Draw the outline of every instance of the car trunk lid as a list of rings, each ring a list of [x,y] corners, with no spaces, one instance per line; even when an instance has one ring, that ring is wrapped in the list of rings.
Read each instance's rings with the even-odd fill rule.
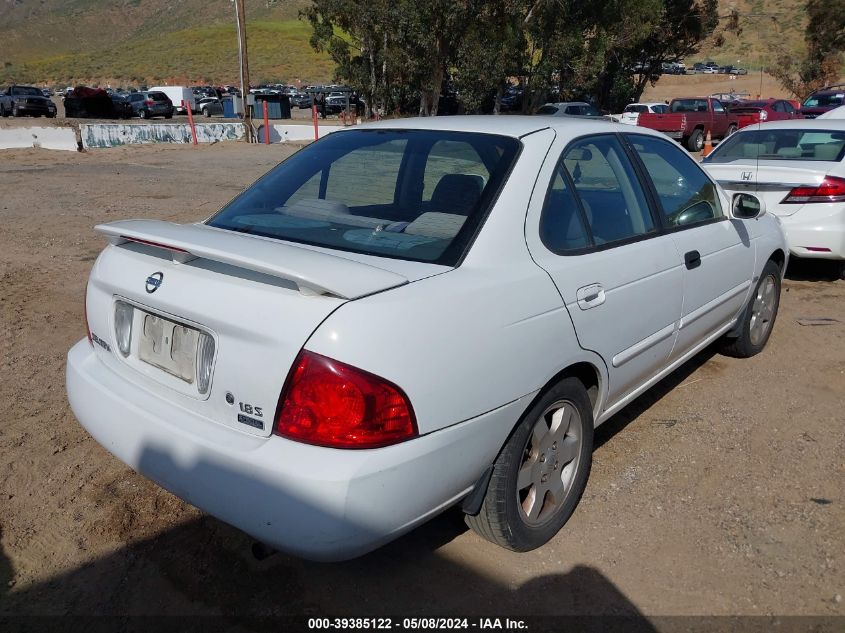
[[[421,264],[407,275],[377,266],[267,238],[245,235],[201,225],[181,225],[145,220],[113,223],[96,227],[111,242],[98,259],[92,271],[86,302],[88,321],[98,356],[118,373],[180,406],[217,423],[260,436],[270,435],[280,391],[296,357],[316,328],[335,310],[348,301],[405,284],[411,279],[439,273],[445,267]],[[167,369],[168,362],[150,362],[150,347],[164,344],[175,360],[178,328],[196,338],[202,333],[215,341],[210,388],[202,395],[183,362],[192,356],[180,351],[180,370]],[[132,338],[128,355],[120,353],[115,328],[116,306],[119,301],[133,305]],[[189,351],[198,349],[194,340],[188,337]]]
[[[822,163],[815,162],[813,169],[806,168],[806,164],[796,161],[756,161],[748,159],[740,161],[734,161],[728,164],[705,163],[705,168],[730,194],[742,192],[755,194],[764,200],[767,210],[778,216],[790,216],[799,211],[805,205],[798,203],[781,204],[793,188],[803,186],[816,186],[820,184],[827,170]]]

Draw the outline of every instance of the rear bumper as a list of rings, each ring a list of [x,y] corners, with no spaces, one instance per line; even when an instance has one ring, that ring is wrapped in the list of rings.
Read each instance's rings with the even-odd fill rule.
[[[790,253],[796,257],[835,260],[845,259],[845,204],[841,203],[805,205],[793,215],[780,217],[786,235]]]
[[[311,559],[333,561],[353,558],[386,543],[452,505],[468,493],[483,470],[492,462],[531,395],[477,418],[395,446],[371,450],[338,450],[306,445],[274,436],[266,438],[245,434],[203,418],[178,407],[118,375],[97,358],[87,340],[82,340],[69,351],[67,362],[67,393],[73,413],[90,434],[119,459],[176,495],[271,546]]]

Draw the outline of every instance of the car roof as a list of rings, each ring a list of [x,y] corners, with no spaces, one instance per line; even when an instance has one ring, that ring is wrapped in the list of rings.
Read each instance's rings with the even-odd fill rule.
[[[588,134],[616,132],[632,133],[631,126],[614,123],[604,119],[593,119],[582,117],[542,117],[527,115],[462,115],[458,116],[423,117],[378,121],[346,129],[370,129],[425,130],[466,132],[503,135],[518,138],[546,129],[551,129],[564,136],[576,137]],[[635,132],[663,138],[667,138],[662,133],[646,128],[637,128]]]

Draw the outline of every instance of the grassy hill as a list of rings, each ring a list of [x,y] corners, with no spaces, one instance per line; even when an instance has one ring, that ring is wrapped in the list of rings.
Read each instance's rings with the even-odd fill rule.
[[[807,22],[805,7],[806,0],[719,0],[719,15],[726,16],[734,9],[741,13],[740,21],[741,33],[725,32],[724,27],[728,20],[722,20],[715,34],[703,44],[700,55],[686,62],[713,60],[722,65],[729,64],[756,70],[772,64],[781,52],[799,53],[804,48],[804,33]]]
[[[175,83],[236,83],[238,74],[234,9],[230,0],[40,0],[37,4],[24,0],[0,0],[0,83],[12,81],[56,85],[80,84]],[[317,82],[332,79],[333,65],[326,55],[314,53],[309,44],[310,27],[296,16],[311,0],[246,0],[251,78],[254,83],[265,81]],[[777,51],[798,51],[802,46],[806,19],[803,0],[720,0],[720,15],[728,15],[733,8],[754,17],[741,17],[742,34],[724,33],[707,41],[700,54],[686,62],[710,60],[757,69],[773,62]]]
[[[0,83],[13,81],[62,85],[184,82],[236,83],[238,78],[237,43],[233,4],[227,0],[44,0],[38,6],[28,6],[20,0],[7,0],[0,5]],[[333,65],[328,56],[315,53],[309,44],[310,26],[297,18],[299,10],[308,5],[309,0],[247,0],[247,28],[251,78],[254,83],[264,81],[322,81],[332,78]]]

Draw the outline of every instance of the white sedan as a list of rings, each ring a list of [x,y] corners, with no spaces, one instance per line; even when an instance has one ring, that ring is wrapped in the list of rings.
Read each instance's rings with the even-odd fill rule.
[[[764,199],[767,208],[781,220],[787,236],[790,252],[797,257],[845,261],[845,125],[845,119],[799,119],[749,126],[724,141],[704,161],[704,168],[731,193],[747,192]]]
[[[595,428],[710,343],[721,339],[728,354],[751,357],[765,347],[775,320],[788,252],[779,223],[749,194],[729,198],[683,150],[659,133],[601,121],[516,117],[451,117],[387,121],[329,135],[284,161],[204,223],[181,225],[142,219],[97,226],[109,243],[93,265],[86,296],[87,335],[68,352],[67,389],[72,409],[83,426],[118,458],[172,492],[273,547],[313,559],[340,560],[369,552],[458,503],[479,535],[513,551],[536,549],[556,534],[576,508],[590,473]]]

